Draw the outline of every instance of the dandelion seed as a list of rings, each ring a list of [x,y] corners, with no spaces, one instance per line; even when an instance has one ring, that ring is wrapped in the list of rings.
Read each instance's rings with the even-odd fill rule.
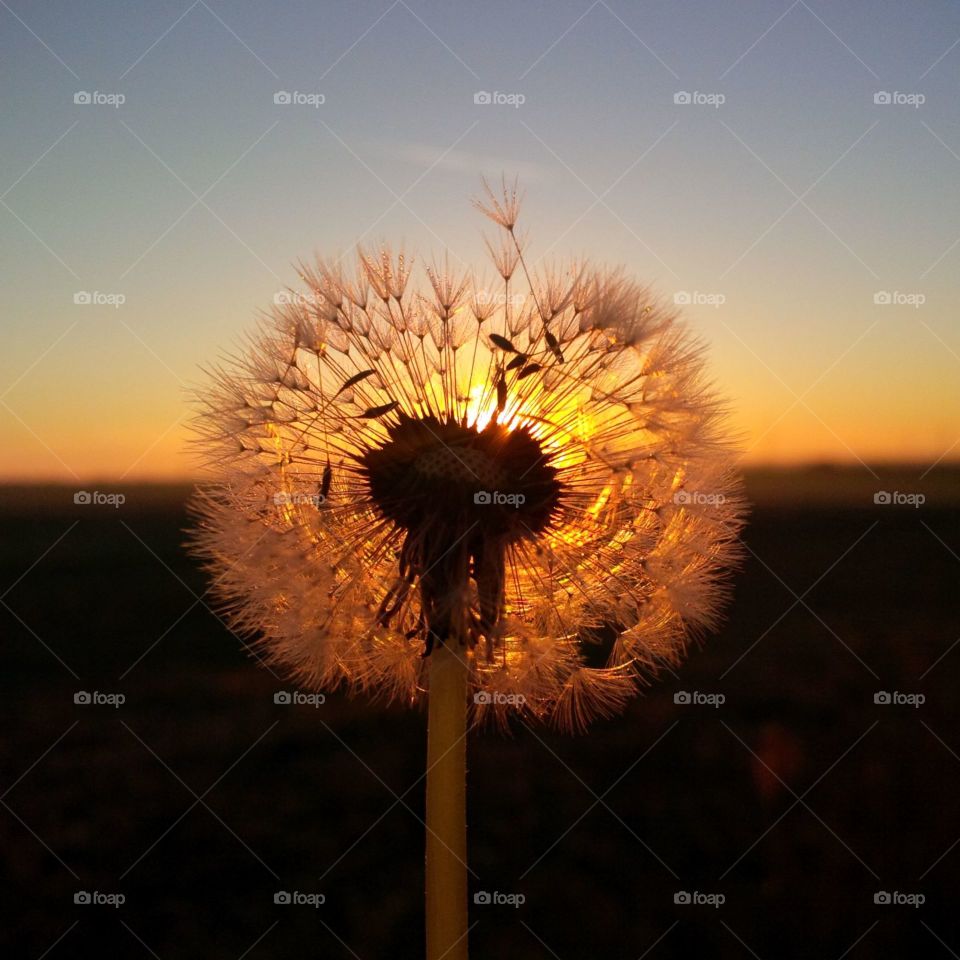
[[[502,723],[510,710],[573,728],[617,711],[660,667],[678,662],[690,638],[717,624],[744,511],[721,405],[706,383],[701,346],[661,301],[619,272],[578,265],[531,278],[530,299],[511,311],[508,284],[523,251],[511,238],[519,216],[520,194],[505,182],[477,205],[501,228],[505,244],[489,248],[506,288],[503,302],[482,296],[474,278],[435,264],[420,284],[405,254],[360,252],[354,271],[320,262],[299,267],[307,294],[276,306],[242,356],[213,371],[212,384],[199,393],[198,442],[212,472],[198,499],[197,547],[207,560],[235,628],[255,634],[266,658],[309,687],[347,687],[413,702],[425,695],[429,657],[438,644],[456,645],[468,663],[470,691],[503,694],[476,702],[476,715]],[[590,641],[599,627],[614,639],[602,650]]]
[[[499,192],[494,191],[486,179],[481,180],[486,199],[474,201],[474,205],[485,215],[509,232],[512,233],[517,222],[523,198],[522,194],[518,191],[518,182],[516,178],[512,186],[508,186],[505,176],[501,181],[501,187]]]
[[[509,282],[516,268],[521,250],[523,246],[523,242],[519,240],[515,243],[513,233],[507,235],[499,235],[496,245],[484,236],[484,241],[494,266],[498,273],[505,282]]]

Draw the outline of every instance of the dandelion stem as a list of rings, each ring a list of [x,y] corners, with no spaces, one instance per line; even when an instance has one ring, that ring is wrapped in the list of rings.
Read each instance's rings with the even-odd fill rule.
[[[430,654],[426,796],[426,960],[467,960],[466,771],[466,713],[467,665],[465,649],[450,641],[436,644]]]

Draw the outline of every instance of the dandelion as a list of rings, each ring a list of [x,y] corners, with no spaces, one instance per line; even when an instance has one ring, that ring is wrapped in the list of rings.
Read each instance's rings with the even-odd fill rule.
[[[498,279],[495,289],[445,260],[417,273],[404,253],[360,251],[353,268],[325,261],[300,266],[305,292],[282,297],[240,354],[210,371],[210,385],[201,391],[195,430],[211,475],[198,494],[196,540],[236,629],[254,634],[263,657],[307,687],[342,687],[412,703],[428,698],[428,956],[466,957],[466,853],[463,820],[464,738],[469,708],[474,722],[505,723],[512,712],[574,730],[618,711],[661,668],[678,662],[690,640],[717,625],[744,511],[722,404],[705,378],[702,347],[662,301],[620,272],[577,263],[532,273],[517,228],[521,197],[505,183],[477,203],[501,234],[487,243]]]

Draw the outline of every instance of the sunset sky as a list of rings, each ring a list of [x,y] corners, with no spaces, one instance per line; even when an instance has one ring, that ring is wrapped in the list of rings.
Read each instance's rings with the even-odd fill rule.
[[[449,4],[416,2],[263,4],[254,2],[46,3],[0,3],[0,244],[3,338],[0,356],[0,479],[119,480],[190,477],[187,392],[203,364],[231,349],[278,292],[296,281],[293,262],[314,253],[336,254],[384,238],[428,259],[448,248],[452,262],[483,262],[482,219],[469,207],[482,175],[521,177],[533,259],[578,255],[622,265],[672,299],[687,300],[689,321],[710,345],[715,380],[733,400],[748,463],[934,461],[960,456],[960,325],[957,318],[960,232],[960,7],[950,3],[656,3],[594,2]],[[274,103],[280,90],[305,103]]]

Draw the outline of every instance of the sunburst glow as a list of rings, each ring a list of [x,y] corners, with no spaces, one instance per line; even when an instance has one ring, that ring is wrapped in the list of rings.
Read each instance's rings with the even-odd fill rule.
[[[505,694],[476,709],[500,715],[504,703],[573,727],[620,708],[648,672],[679,658],[690,634],[715,624],[743,512],[720,405],[705,384],[700,347],[653,294],[617,273],[576,264],[532,276],[514,231],[520,199],[506,187],[481,206],[501,231],[500,245],[489,245],[502,290],[490,292],[470,274],[434,264],[419,285],[409,257],[361,251],[354,270],[323,262],[300,267],[306,290],[276,308],[240,357],[212,371],[213,385],[200,395],[199,438],[213,475],[198,501],[202,520],[197,538],[239,628],[257,633],[267,656],[313,686],[348,685],[413,700],[422,694],[425,659],[437,643],[459,644],[470,659],[473,689]]]

